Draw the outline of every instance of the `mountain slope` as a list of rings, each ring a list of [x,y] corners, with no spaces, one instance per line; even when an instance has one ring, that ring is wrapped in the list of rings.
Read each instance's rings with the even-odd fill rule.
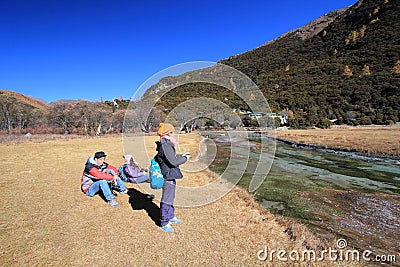
[[[0,90],[0,132],[5,131],[10,133],[12,129],[18,129],[20,130],[28,127],[32,125],[44,125],[46,122],[46,114],[48,114],[48,106],[44,103],[32,98],[12,91],[4,90]]]
[[[256,82],[268,100],[273,109],[280,110],[287,108],[293,111],[294,115],[291,121],[292,126],[309,126],[317,124],[321,118],[337,119],[342,122],[353,124],[365,124],[374,123],[381,124],[399,120],[400,98],[399,52],[400,48],[400,22],[397,18],[400,14],[400,2],[392,0],[375,1],[371,0],[364,0],[347,9],[341,10],[333,14],[334,20],[325,27],[315,27],[301,28],[284,35],[276,40],[249,52],[220,61],[245,73]]]
[[[13,91],[0,89],[0,95],[11,97],[11,99],[13,99],[18,103],[22,104],[38,109],[42,111],[47,111],[48,107],[48,105],[33,98]]]
[[[250,77],[259,87],[268,101],[273,112],[286,111],[289,115],[289,126],[298,127],[321,126],[325,121],[334,120],[339,124],[344,123],[353,125],[364,124],[389,124],[399,121],[400,99],[400,19],[400,1],[390,0],[361,0],[353,6],[335,11],[316,19],[303,27],[289,32],[276,39],[243,54],[232,56],[219,62],[235,68]],[[235,109],[247,109],[246,104],[226,89],[224,90],[208,84],[188,84],[174,89],[159,99],[159,105],[169,110],[186,100],[194,97],[207,96],[220,100],[229,99],[228,105]],[[163,94],[163,89],[185,79],[188,75],[193,76],[195,71],[175,77],[166,77],[157,84],[148,89],[144,96],[155,94],[159,96]],[[211,70],[201,70],[197,73],[213,72]]]

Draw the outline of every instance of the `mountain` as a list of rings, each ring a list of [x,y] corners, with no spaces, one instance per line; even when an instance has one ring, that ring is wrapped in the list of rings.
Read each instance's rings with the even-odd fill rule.
[[[293,126],[308,126],[315,125],[323,118],[334,119],[351,124],[387,123],[390,121],[395,122],[399,120],[400,98],[400,77],[399,73],[400,57],[400,22],[397,18],[400,14],[400,2],[392,0],[362,0],[351,7],[328,14],[304,27],[291,32],[276,40],[249,52],[220,61],[243,72],[256,82],[268,100],[273,109],[280,110],[287,108],[293,112],[295,116],[292,121]]]
[[[48,110],[48,105],[43,101],[38,100],[38,99],[21,94],[13,91],[0,89],[0,97],[1,95],[3,101],[7,98],[12,101],[16,104],[22,106],[30,107],[31,108],[40,110],[44,112]]]
[[[361,124],[389,124],[399,121],[400,99],[400,19],[400,0],[361,0],[352,6],[332,12],[321,17],[300,28],[287,33],[278,38],[248,52],[230,57],[218,62],[232,67],[244,73],[256,83],[266,98],[273,112],[285,110],[290,114],[289,125],[295,127],[306,127],[320,125],[324,121],[334,120],[340,123],[356,125]],[[246,108],[240,100],[224,90],[221,94],[216,92],[216,88],[205,84],[179,86],[160,100],[159,104],[170,109],[176,104],[193,97],[207,95],[217,95],[217,99],[221,99],[223,95],[230,94],[230,106],[234,108]],[[180,77],[167,77],[151,88],[149,94],[162,85],[166,87],[184,78],[185,74]]]
[[[11,91],[5,90],[0,90],[0,134],[4,131],[11,133],[13,129],[18,129],[20,130],[26,128],[30,125],[37,124],[44,124],[46,120],[46,116],[49,112],[48,113],[49,108],[46,103],[40,101],[31,97],[26,96],[22,94]]]

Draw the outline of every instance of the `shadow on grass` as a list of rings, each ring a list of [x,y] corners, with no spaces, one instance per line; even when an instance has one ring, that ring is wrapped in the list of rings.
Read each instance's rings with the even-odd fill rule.
[[[128,192],[129,198],[129,203],[130,203],[133,210],[145,210],[149,216],[157,226],[160,226],[160,208],[152,201],[154,197],[154,196],[146,194],[143,193],[133,188],[130,188]]]

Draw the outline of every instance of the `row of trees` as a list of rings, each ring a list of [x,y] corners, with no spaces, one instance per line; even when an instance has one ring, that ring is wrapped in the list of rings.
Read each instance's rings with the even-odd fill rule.
[[[213,95],[206,95],[211,98],[202,98],[196,95],[197,90],[191,90],[195,102],[187,101],[190,97],[184,93],[180,96],[186,100],[179,104],[175,90],[159,99],[154,107],[143,101],[137,101],[128,106],[129,101],[124,99],[101,102],[77,101],[63,101],[51,104],[45,109],[39,109],[10,95],[0,93],[0,131],[8,133],[45,133],[95,135],[111,133],[120,133],[126,131],[138,133],[143,132],[147,133],[156,130],[160,122],[167,120],[177,126],[182,130],[189,132],[195,129],[214,128],[236,129],[238,127],[256,127],[260,126],[275,127],[282,126],[280,120],[265,117],[258,120],[252,119],[247,115],[238,114],[229,105],[221,104],[221,100],[215,100]],[[338,119],[333,120],[320,114],[320,109],[299,109],[295,112],[288,109],[282,111],[287,117],[287,126],[298,128],[316,126],[322,128],[328,128],[333,124],[361,125],[378,124],[392,124],[396,122],[396,110],[386,106],[384,114],[361,106],[351,111],[340,110],[327,110],[327,114],[334,114]],[[236,102],[235,108],[240,103]],[[175,109],[171,104],[176,104]],[[168,105],[167,109],[163,104]]]
[[[112,101],[99,102],[79,101],[60,101],[47,106],[47,108],[41,109],[37,108],[26,102],[21,100],[10,94],[0,93],[0,132],[4,133],[23,134],[27,133],[38,134],[69,134],[92,135],[98,135],[110,133],[122,133],[124,126],[135,133],[155,131],[159,123],[167,119],[176,125],[180,125],[182,129],[192,130],[199,127],[208,126],[218,127],[217,121],[228,124],[229,120],[220,114],[215,119],[202,119],[193,117],[190,112],[182,112],[170,114],[166,109],[159,105],[157,108],[147,106],[142,102],[136,102],[131,104],[127,111],[129,101],[121,99]]]
[[[78,101],[60,101],[49,105],[44,109],[40,109],[16,98],[12,95],[0,93],[0,132],[20,134],[30,133],[35,134],[65,134],[98,135],[110,133],[132,132],[137,133],[143,132],[147,133],[156,130],[160,122],[167,120],[175,125],[181,130],[189,132],[195,129],[212,128],[224,128],[233,129],[244,126],[251,127],[259,127],[259,121],[250,119],[247,115],[236,114],[232,108],[227,105],[220,106],[205,98],[201,102],[196,98],[196,105],[190,102],[178,104],[176,108],[169,106],[172,110],[166,108],[162,105],[163,101],[159,101],[155,107],[148,104],[145,100],[132,103],[128,106],[129,102],[124,100],[100,102]],[[263,118],[262,125],[271,127],[280,125],[273,119]]]
[[[124,117],[124,110],[114,110],[110,106],[105,103],[84,101],[66,101],[53,104],[48,106],[47,109],[39,109],[15,98],[14,96],[2,93],[0,96],[0,131],[8,133],[55,133],[70,134],[68,133],[90,135],[101,134],[115,132],[120,132],[122,128]]]

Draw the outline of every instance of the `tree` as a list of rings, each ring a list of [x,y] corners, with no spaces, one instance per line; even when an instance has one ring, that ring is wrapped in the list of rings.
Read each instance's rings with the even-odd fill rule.
[[[396,64],[394,66],[391,71],[391,73],[398,74],[400,74],[400,60],[397,60]]]
[[[332,124],[332,122],[327,118],[323,118],[321,119],[320,119],[317,125],[317,127],[324,129],[330,128]]]
[[[360,119],[359,121],[361,125],[371,125],[372,123],[371,118],[367,116],[365,116],[361,118]]]
[[[12,128],[12,123],[13,123],[12,119],[15,101],[15,98],[5,94],[0,94],[0,102],[1,122],[1,128],[10,132]]]
[[[371,75],[371,71],[369,66],[368,65],[364,65],[363,69],[361,71],[361,76],[360,74],[361,78],[363,76],[369,76]]]
[[[113,119],[111,109],[106,104],[97,102],[81,101],[75,101],[73,102],[68,102],[58,103],[52,106],[48,116],[52,126],[59,127],[63,129],[64,134],[73,133],[91,135],[105,133],[113,129],[112,124]]]
[[[74,119],[71,115],[70,113],[70,109],[71,107],[69,103],[62,103],[60,104],[56,104],[50,108],[49,116],[49,120],[52,124],[53,126],[60,127],[63,129],[63,133],[66,134],[70,133],[72,129],[72,127],[74,123]]]
[[[343,71],[343,75],[349,76],[353,76],[353,72],[352,71],[348,65],[346,65]]]

